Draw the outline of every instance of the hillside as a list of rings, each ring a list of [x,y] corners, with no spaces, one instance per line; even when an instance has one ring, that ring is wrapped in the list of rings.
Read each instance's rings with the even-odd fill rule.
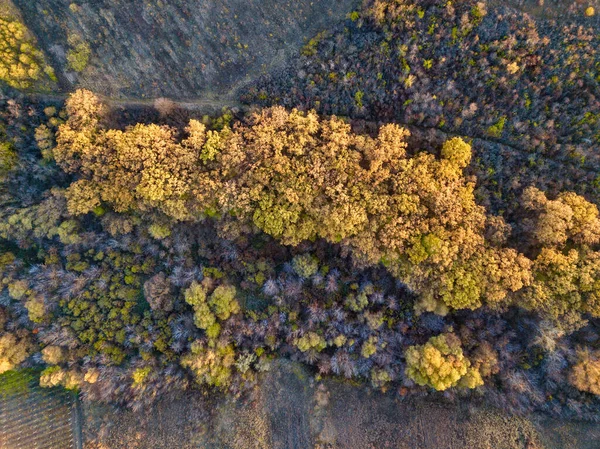
[[[71,90],[74,86],[90,88],[98,93],[113,97],[146,98],[165,97],[187,99],[218,95],[227,96],[238,86],[275,66],[282,65],[318,32],[342,18],[358,4],[358,0],[246,0],[225,0],[216,2],[209,0],[102,0],[73,2],[66,0],[13,0],[31,31],[38,37],[39,43],[54,65],[64,91]],[[68,53],[79,48],[80,66],[69,67]],[[86,45],[89,49],[89,57],[85,63]]]

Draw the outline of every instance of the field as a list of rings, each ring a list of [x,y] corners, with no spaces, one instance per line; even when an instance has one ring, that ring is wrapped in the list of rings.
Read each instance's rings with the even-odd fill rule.
[[[50,389],[40,388],[37,384],[37,376],[27,371],[22,372],[9,372],[0,376],[0,449],[78,449],[75,437],[75,396],[63,389]]]
[[[466,403],[460,405],[428,400],[397,401],[391,392],[384,394],[333,379],[317,382],[303,366],[289,362],[277,362],[263,378],[260,387],[252,397],[239,402],[198,395],[175,395],[160,400],[152,409],[140,412],[120,411],[95,404],[85,404],[85,423],[86,449],[198,448],[275,449],[333,448],[338,449],[463,449],[594,449],[600,436],[600,425],[553,420],[534,415],[526,417],[511,416],[481,404]]]
[[[37,386],[35,374],[27,371],[11,372],[0,379],[0,449],[190,449],[195,448],[218,449],[302,449],[306,448],[365,449],[372,448],[423,449],[595,449],[600,435],[600,425],[596,424],[552,419],[538,415],[514,416],[472,401],[459,404],[414,399],[399,401],[392,392],[382,393],[334,379],[317,382],[309,371],[300,364],[287,361],[275,361],[251,396],[240,400],[227,399],[218,395],[205,396],[197,392],[175,392],[160,399],[154,406],[136,411],[118,409],[106,404],[84,401],[79,410],[74,396],[62,389],[43,389]]]

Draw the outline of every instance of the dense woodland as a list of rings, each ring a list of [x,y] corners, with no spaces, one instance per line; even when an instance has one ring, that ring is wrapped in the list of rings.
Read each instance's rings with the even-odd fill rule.
[[[248,89],[263,105],[239,116],[194,117],[163,100],[157,113],[125,118],[89,90],[76,90],[64,104],[51,104],[11,90],[0,111],[0,372],[25,367],[42,368],[40,384],[79,390],[84,398],[140,407],[167,390],[199,388],[240,396],[251,390],[258,376],[276,357],[288,357],[313,366],[315,375],[368,381],[374,388],[393,389],[401,397],[427,394],[486,401],[519,412],[538,410],[562,416],[597,420],[600,389],[600,228],[596,116],[598,112],[594,29],[579,28],[576,38],[566,26],[558,43],[553,34],[535,38],[536,23],[526,16],[498,21],[496,26],[485,24],[492,13],[480,2],[374,1],[349,17],[343,37],[310,41],[304,51],[302,77],[267,77]],[[13,60],[39,69],[0,72],[0,79],[19,89],[42,78],[43,57],[29,47],[7,46]],[[365,85],[352,95],[353,106],[340,107],[357,78]],[[420,51],[429,52],[421,68],[415,62]],[[345,57],[361,66],[355,71],[341,60]],[[340,63],[343,71],[319,74]],[[494,53],[497,65],[481,63]],[[490,44],[483,32],[498,34]],[[566,53],[554,49],[572,44]]]

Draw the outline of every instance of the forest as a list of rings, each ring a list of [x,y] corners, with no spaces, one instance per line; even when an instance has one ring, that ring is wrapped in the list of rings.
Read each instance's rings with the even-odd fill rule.
[[[302,49],[302,77],[285,72],[265,76],[246,88],[243,98],[249,108],[212,117],[197,115],[165,99],[151,111],[125,114],[88,89],[75,89],[64,102],[20,94],[17,89],[56,82],[55,74],[16,21],[0,20],[0,79],[9,86],[0,107],[0,373],[23,367],[40,369],[40,386],[78,390],[83,398],[142,408],[167,391],[199,389],[242,398],[274,360],[284,357],[309,365],[316,378],[331,376],[397,392],[398,397],[440,396],[450,400],[481,400],[515,412],[541,411],[557,416],[598,421],[600,401],[600,197],[597,26],[565,25],[558,38],[550,22],[543,22],[472,1],[372,0],[348,17],[339,35],[319,35]],[[595,16],[588,8],[578,21]]]

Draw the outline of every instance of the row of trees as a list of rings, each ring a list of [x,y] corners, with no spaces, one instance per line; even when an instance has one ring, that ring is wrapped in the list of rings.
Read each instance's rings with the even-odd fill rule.
[[[174,128],[139,124],[124,131],[102,128],[101,123],[104,106],[90,91],[77,91],[67,102],[69,120],[59,127],[54,155],[60,166],[77,177],[65,193],[70,214],[100,213],[106,205],[116,211],[158,212],[176,221],[200,221],[207,217],[217,217],[223,236],[236,237],[255,227],[286,245],[296,246],[306,240],[322,239],[352,251],[355,263],[366,267],[381,263],[420,297],[420,309],[445,313],[451,309],[476,309],[483,304],[498,307],[516,303],[545,313],[555,318],[568,316],[575,322],[582,313],[598,317],[598,253],[595,249],[600,240],[600,224],[597,207],[575,193],[565,192],[552,201],[536,188],[527,189],[522,196],[523,219],[518,225],[526,239],[515,249],[507,244],[512,228],[499,216],[490,215],[474,201],[474,182],[462,172],[471,160],[471,146],[459,137],[444,142],[439,158],[427,152],[407,151],[408,131],[396,125],[384,125],[376,138],[353,133],[348,125],[338,118],[320,119],[313,113],[289,112],[279,106],[254,114],[248,123],[217,131],[207,130],[202,123],[192,120],[180,141]]]

